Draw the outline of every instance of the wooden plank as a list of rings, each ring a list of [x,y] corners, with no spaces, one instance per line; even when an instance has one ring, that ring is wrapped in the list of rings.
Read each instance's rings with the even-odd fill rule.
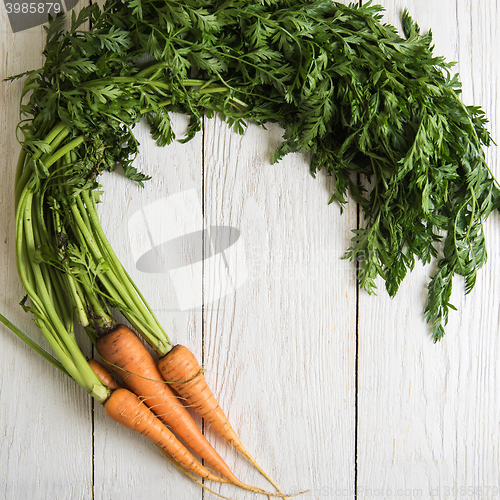
[[[27,347],[2,325],[0,337],[0,451],[0,496],[5,499],[24,498],[48,498],[61,500],[91,498],[92,492],[92,426],[90,398],[77,386]],[[19,112],[19,103],[22,81],[3,82],[6,77],[39,67],[42,62],[41,52],[44,42],[44,32],[41,26],[14,33],[2,4],[0,18],[0,44],[1,50],[0,71],[0,149],[3,159],[0,175],[0,231],[1,235],[0,270],[0,311],[14,323],[44,344],[32,320],[18,305],[24,294],[16,273],[15,256],[15,234],[13,188],[16,163],[20,149],[15,135]],[[83,342],[84,348],[89,350],[89,342]]]
[[[119,258],[150,305],[173,342],[187,344],[200,359],[202,334],[201,317],[202,278],[192,269],[200,265],[198,257],[201,253],[202,243],[201,181],[202,177],[202,135],[185,144],[174,143],[164,148],[156,146],[145,123],[137,125],[136,136],[142,146],[135,167],[152,177],[143,188],[116,172],[102,175],[103,201],[100,209],[103,228]],[[150,442],[110,421],[99,407],[95,414],[95,500],[113,497],[132,500],[140,495],[151,499],[180,498],[201,498],[201,489],[185,477],[165,460]],[[173,115],[174,126],[180,136],[185,130],[188,121],[183,116]],[[185,293],[188,288],[193,293],[193,301],[186,300]]]
[[[287,156],[280,164],[270,165],[271,154],[281,140],[282,129],[271,125],[268,132],[251,124],[243,136],[237,136],[216,119],[205,123],[205,228],[213,234],[214,228],[231,227],[240,237],[226,253],[225,260],[206,260],[204,292],[214,300],[205,306],[204,364],[207,378],[238,433],[253,455],[287,493],[311,490],[299,498],[314,498],[339,490],[352,492],[354,481],[354,342],[356,302],[353,265],[340,259],[348,245],[356,218],[354,204],[349,203],[341,216],[338,205],[328,206],[332,186],[331,180],[321,174],[315,179],[310,176],[307,159],[299,154]],[[228,449],[209,429],[208,433],[231,467],[250,483],[269,487],[258,474],[246,467],[242,459]],[[226,247],[215,234],[209,243],[219,248]],[[230,496],[230,488],[221,488],[222,494]],[[225,273],[225,287],[219,287]],[[238,498],[252,498],[239,493]]]
[[[359,402],[357,484],[359,498],[401,496],[405,498],[472,498],[476,491],[485,496],[489,487],[499,487],[498,425],[500,381],[495,367],[500,347],[498,340],[498,304],[493,297],[499,278],[497,249],[500,233],[498,216],[494,214],[485,227],[490,260],[479,274],[476,289],[464,299],[462,281],[456,278],[452,301],[460,310],[451,314],[445,338],[437,346],[432,343],[422,313],[426,300],[426,285],[433,266],[418,267],[404,282],[396,299],[391,301],[382,288],[377,298],[360,293],[359,340]],[[494,2],[416,1],[391,0],[383,3],[387,9],[386,20],[396,25],[405,6],[424,30],[432,28],[437,53],[458,62],[466,103],[482,105],[492,121],[492,130],[498,130],[498,109],[496,95],[498,68],[495,45],[498,14]],[[498,151],[493,147],[487,154],[493,169],[498,174]]]

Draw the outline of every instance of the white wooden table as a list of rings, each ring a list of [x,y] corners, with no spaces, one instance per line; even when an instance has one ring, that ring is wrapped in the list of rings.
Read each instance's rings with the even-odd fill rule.
[[[499,312],[500,264],[500,217],[493,213],[485,228],[490,261],[479,274],[475,290],[464,299],[462,282],[457,278],[452,299],[459,310],[451,315],[444,340],[434,346],[423,318],[427,279],[433,267],[419,267],[406,278],[396,299],[390,301],[381,284],[379,296],[370,296],[356,287],[354,264],[342,259],[357,221],[357,206],[350,200],[343,215],[337,205],[327,206],[332,184],[326,176],[310,177],[306,159],[297,154],[271,166],[270,154],[281,139],[279,127],[265,131],[251,125],[244,136],[237,136],[217,119],[204,121],[204,131],[188,144],[157,148],[142,127],[139,133],[142,146],[136,166],[154,177],[142,190],[118,174],[102,176],[105,193],[101,219],[113,245],[174,341],[189,345],[203,361],[209,382],[250,451],[289,494],[307,490],[302,499],[390,499],[451,498],[476,499],[500,497],[500,368]],[[0,331],[0,497],[9,500],[40,499],[196,500],[217,498],[189,481],[166,462],[148,441],[108,421],[99,405],[2,327]],[[406,6],[423,30],[433,30],[436,53],[458,62],[465,103],[481,105],[488,115],[492,136],[499,141],[499,43],[500,9],[496,0],[385,0],[386,20],[399,27],[400,12]],[[23,294],[16,275],[14,253],[13,180],[19,146],[14,136],[21,82],[0,85],[0,215],[0,310],[20,327],[36,335],[33,321],[17,306]],[[44,35],[40,26],[13,33],[4,6],[0,6],[0,78],[41,66]],[[247,482],[267,485],[208,429],[207,433],[230,466]],[[174,215],[185,237],[174,241],[172,235],[146,237],[140,220],[150,225],[173,224]],[[487,153],[491,169],[500,177],[499,150],[493,145]],[[233,489],[213,487],[222,494],[239,499],[256,498]],[[185,128],[184,116],[174,118],[179,132]],[[89,356],[92,346],[81,337]],[[203,248],[202,231],[210,237]]]

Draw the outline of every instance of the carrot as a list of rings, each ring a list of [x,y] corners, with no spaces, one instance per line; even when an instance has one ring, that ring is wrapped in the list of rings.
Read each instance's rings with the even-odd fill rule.
[[[202,370],[193,353],[186,347],[182,345],[176,345],[170,352],[159,360],[158,366],[163,377],[180,397],[184,399],[188,405],[194,408],[216,432],[220,435],[237,450],[280,492],[279,487],[258,464],[243,445],[217,401],[207,383]]]
[[[88,362],[92,369],[105,385],[111,389],[116,389],[120,387],[116,380],[110,372],[100,363],[94,359],[89,359]]]
[[[143,435],[152,441],[166,453],[167,453],[180,464],[193,473],[203,478],[220,482],[222,478],[217,477],[197,461],[193,456],[186,448],[152,411],[143,403],[139,397],[127,389],[123,388],[119,388],[114,390],[104,405],[105,413],[113,420],[130,429]]]
[[[103,404],[105,412],[111,419],[120,424],[145,436],[156,444],[164,454],[197,476],[219,482],[226,482],[227,480],[214,475],[196,460],[188,450],[151,410],[143,403],[139,397],[127,389],[120,388],[109,371],[96,360],[90,358],[89,364],[101,381],[113,389],[110,396]]]
[[[155,443],[166,458],[188,475],[191,479],[200,484],[193,475],[212,481],[221,483],[232,484],[252,492],[272,496],[276,496],[259,488],[247,485],[238,480],[234,481],[215,475],[196,460],[188,450],[167,427],[136,394],[125,388],[119,387],[110,372],[96,360],[90,359],[89,364],[101,381],[113,389],[109,397],[103,404],[105,412],[112,420],[146,437]]]
[[[181,440],[218,472],[234,484],[242,485],[241,481],[235,476],[227,465],[203,435],[186,408],[173,391],[164,381],[152,356],[136,334],[130,329],[124,325],[118,325],[115,329],[98,338],[97,343],[98,352],[103,359],[122,379],[126,387],[142,398],[145,404],[173,430]]]

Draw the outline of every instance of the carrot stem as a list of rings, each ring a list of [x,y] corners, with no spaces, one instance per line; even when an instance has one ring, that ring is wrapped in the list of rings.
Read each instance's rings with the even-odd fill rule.
[[[108,261],[117,274],[131,296],[136,298],[135,303],[140,309],[143,318],[150,334],[155,336],[158,340],[153,347],[160,356],[163,351],[169,352],[173,346],[168,336],[145,299],[117,257],[104,232],[97,213],[94,197],[89,195],[87,192],[81,192],[89,218],[93,229],[102,246],[103,252],[106,256]],[[142,335],[144,330],[140,330]]]
[[[63,278],[66,285],[68,296],[78,319],[78,322],[84,327],[88,325],[89,321],[86,310],[82,301],[81,287],[71,272],[70,273],[69,265],[63,254],[62,248],[59,248],[58,255],[60,259],[63,270]],[[54,210],[54,223],[56,235],[59,244],[64,245],[62,240],[67,241],[67,235],[65,229],[60,220],[60,216],[58,212]]]
[[[59,149],[44,161],[45,166],[48,168],[54,163],[61,158],[66,154],[82,144],[85,140],[83,136],[79,136],[74,139]],[[63,139],[66,137],[69,132],[68,130],[66,134],[64,130],[61,134]]]
[[[42,256],[37,259],[39,268],[43,277],[43,281],[47,288],[48,297],[58,317],[60,317],[69,334],[73,334],[73,323],[71,315],[66,303],[66,299],[62,290],[59,277],[55,275],[53,266],[45,263]],[[51,247],[51,243],[44,220],[42,207],[43,201],[43,192],[37,191],[33,196],[34,203],[31,216],[35,248],[38,252],[47,251]]]
[[[32,171],[32,166],[33,162],[41,158],[44,152],[40,149],[32,155],[27,155],[27,152],[25,148],[21,151],[20,156],[26,155],[26,158],[23,165],[21,165],[21,159],[18,160],[18,169],[16,172],[15,195],[15,206],[17,206],[21,193],[31,177]],[[55,149],[67,134],[63,137],[59,135],[66,129],[65,123],[60,122],[54,126],[44,139],[44,142],[48,144],[50,148]],[[19,170],[22,168],[22,172]]]
[[[66,369],[64,367],[55,357],[51,355],[40,346],[32,340],[24,333],[4,316],[0,312],[0,321],[18,337],[36,352],[41,356],[66,375],[70,376]]]
[[[68,331],[58,313],[48,289],[52,287],[50,275],[44,274],[37,259],[36,250],[35,234],[39,235],[38,220],[36,214],[40,197],[35,198],[28,183],[21,193],[16,213],[16,262],[18,274],[32,304],[31,311],[35,316],[34,320],[68,374],[85,390],[99,401],[107,396],[107,390],[89,366],[74,337],[72,331]],[[34,199],[36,208],[33,207]]]
[[[106,299],[114,305],[141,334],[159,355],[165,355],[173,347],[167,335],[144,298],[126,271],[114,252],[105,235],[99,220],[93,198],[84,190],[69,204],[74,223],[72,230],[84,254],[92,257],[95,268],[101,267],[98,277],[108,295]],[[95,288],[93,294],[88,290],[87,296],[99,294],[103,296],[102,290]]]
[[[19,153],[16,169],[15,179],[14,182],[14,186],[17,186],[23,174],[27,156],[27,152],[25,148],[21,148],[20,155]]]

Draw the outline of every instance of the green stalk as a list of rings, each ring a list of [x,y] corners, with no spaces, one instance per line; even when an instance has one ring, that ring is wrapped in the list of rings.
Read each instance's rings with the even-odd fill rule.
[[[157,105],[159,108],[167,106],[171,104],[172,103],[171,99],[163,101],[157,103]],[[152,111],[151,110],[150,108],[141,108],[140,111],[141,114],[144,114]]]
[[[116,322],[103,307],[99,301],[97,296],[94,291],[86,276],[82,276],[81,286],[83,290],[85,297],[89,303],[89,307],[92,311],[93,315],[93,320],[98,326],[100,330],[105,331],[110,329],[116,326]]]
[[[150,85],[167,90],[171,90],[173,84],[154,78],[148,78],[141,74],[142,72],[132,76],[116,76],[108,78],[104,78],[88,81],[81,85],[82,89],[89,90],[118,83],[125,84]],[[185,79],[178,82],[181,85],[185,87],[201,87],[207,85],[207,80],[197,79]]]
[[[31,256],[33,262],[37,262],[37,265],[40,271],[47,289],[48,296],[58,316],[65,319],[64,307],[61,306],[65,304],[64,299],[61,303],[62,298],[57,281],[53,280],[50,273],[50,266],[47,266],[43,260],[38,263],[38,259],[35,252],[35,254]],[[47,250],[50,244],[47,239],[42,237],[43,233],[43,224],[39,210],[33,210],[31,216],[31,221],[33,233],[34,250],[41,251],[43,245]],[[38,192],[33,195],[36,207],[40,207],[40,193]]]
[[[195,91],[198,92],[196,93],[202,94],[219,93],[228,91],[227,87],[206,87]]]
[[[30,347],[41,356],[65,374],[65,375],[70,376],[68,372],[60,362],[32,340],[18,328],[13,324],[4,316],[0,312],[0,322],[1,322]]]
[[[74,336],[74,327],[73,316],[70,309],[67,307],[66,300],[66,296],[63,289],[62,285],[60,281],[60,276],[56,270],[53,266],[48,266],[49,278],[53,284],[53,288],[55,295],[55,303],[60,305],[61,317],[63,323],[66,330],[70,335]]]
[[[47,286],[39,266],[34,260],[34,235],[32,223],[33,213],[32,214],[33,194],[27,186],[21,195],[16,217],[16,261],[19,277],[30,299],[32,306],[31,310],[35,316],[35,322],[40,329],[62,365],[74,381],[100,402],[104,401],[109,395],[109,390],[100,380],[91,368],[73,336],[66,329],[61,319],[57,314],[47,290]],[[26,266],[31,268],[29,280]]]
[[[48,153],[43,153],[40,149],[36,153],[29,155],[27,161],[25,161],[21,167],[19,158],[18,163],[18,169],[16,172],[15,195],[15,204],[18,204],[21,193],[31,178],[33,170],[33,163],[39,159],[49,157]],[[44,140],[53,150],[57,148],[60,143],[62,142],[69,132],[64,123],[61,122],[54,126],[51,130],[44,139]],[[20,154],[20,159],[23,154],[27,156],[27,152],[24,147]],[[20,170],[22,167],[22,173]]]
[[[51,333],[46,324],[45,318],[48,316],[45,305],[38,295],[35,288],[36,284],[35,274],[33,268],[33,263],[29,255],[28,246],[26,239],[22,237],[25,232],[26,219],[25,216],[27,204],[27,197],[28,193],[24,192],[21,198],[16,219],[16,227],[17,231],[16,240],[16,259],[18,271],[21,282],[27,293],[33,306],[31,310],[35,316],[35,321],[59,359],[74,379],[72,365],[69,361],[68,354],[59,338]]]
[[[53,263],[41,262],[40,266],[43,272],[44,277],[52,302],[68,333],[72,335],[74,334],[72,314],[69,309],[59,276],[57,273]],[[57,254],[52,242],[45,222],[43,210],[43,202],[44,198],[43,194],[37,192],[34,196],[37,208],[34,212],[32,220],[37,247],[43,246],[47,251],[50,251],[55,261]]]
[[[116,255],[105,234],[102,228],[97,211],[94,197],[92,192],[92,196],[88,196],[86,202],[94,230],[97,234],[100,241],[101,241],[110,262],[115,263],[126,282],[132,287],[131,292],[135,291],[141,300],[148,313],[169,344],[172,345],[170,340],[148,303],[130,276],[125,269]]]
[[[83,143],[85,139],[83,136],[79,136],[66,144],[50,156],[44,163],[47,168],[48,168],[54,163],[65,156],[68,153]]]
[[[91,222],[89,217],[89,213],[84,205],[82,198],[82,196],[84,196],[85,191],[82,191],[81,195],[77,196],[75,200],[78,208],[79,213],[86,228],[90,231],[92,230],[91,226]]]
[[[79,324],[80,324],[84,327],[88,326],[90,322],[88,316],[85,305],[82,300],[84,296],[81,285],[74,278],[71,274],[69,268],[64,274],[67,279],[67,283],[70,290],[71,297],[73,300],[73,306],[77,316]]]
[[[104,262],[101,256],[100,250],[96,253],[94,247],[94,252],[89,247],[87,243],[86,236],[82,231],[82,226],[77,222],[72,229],[72,231],[80,247],[82,253],[93,258],[93,262],[96,267],[103,262]],[[102,271],[99,278],[108,293],[107,300],[115,302],[120,302],[122,298],[113,283],[104,271]],[[94,292],[104,296],[104,293],[95,287]],[[95,275],[92,275],[92,279],[91,282],[95,281]],[[79,222],[84,223],[82,216]],[[127,306],[122,302],[124,308]]]
[[[17,207],[19,200],[21,194],[27,184],[31,178],[33,171],[32,164],[33,161],[31,157],[28,157],[26,164],[23,167],[22,173],[17,181],[15,185],[15,192],[14,190],[15,198],[15,206]]]
[[[161,328],[156,320],[151,317],[151,313],[139,296],[116,256],[112,251],[108,241],[104,236],[104,252],[100,246],[104,235],[96,213],[91,210],[92,204],[86,193],[82,192],[81,197],[86,196],[88,203],[86,208],[77,198],[77,202],[72,204],[71,208],[77,230],[75,233],[78,237],[80,244],[87,246],[94,258],[96,266],[103,262],[109,263],[109,268],[102,271],[99,278],[114,302],[124,315],[158,353],[163,356],[173,347],[165,332]],[[97,225],[101,229],[101,233],[93,234]],[[90,220],[91,227],[87,226],[85,219]],[[113,256],[109,259],[110,251]]]
[[[139,78],[145,78],[154,73],[159,72],[164,69],[166,69],[171,65],[170,61],[168,62],[161,62],[148,66],[135,75]]]
[[[64,249],[60,247],[56,253],[60,259],[63,270],[60,274],[65,283],[67,289],[68,297],[76,314],[79,323],[85,328],[89,323],[86,308],[82,300],[83,294],[81,287],[75,278],[71,270],[67,257],[64,253]],[[53,210],[53,221],[56,238],[64,245],[69,239],[65,228],[61,220],[59,211]],[[60,170],[63,170],[66,165],[71,163],[71,151],[64,156]],[[62,178],[58,177],[57,184],[59,191],[62,191]]]
[[[59,249],[58,254],[61,261],[62,270],[62,275],[67,289],[68,297],[78,318],[78,322],[83,326],[87,326],[89,322],[86,311],[81,299],[81,295],[78,290],[78,285],[73,275],[70,270],[66,257],[62,254],[62,250]],[[63,226],[60,220],[60,216],[58,212],[54,212],[54,224],[56,235],[64,235],[66,234]]]
[[[96,209],[94,199],[90,196],[88,192],[82,192],[82,197],[85,204],[92,228],[101,244],[107,260],[118,277],[120,281],[125,287],[128,293],[134,300],[134,302],[139,309],[142,315],[146,320],[151,331],[161,342],[161,346],[155,347],[155,350],[167,345],[169,352],[173,346],[168,336],[146,301],[116,255],[103,230]],[[167,353],[162,351],[163,355]]]
[[[79,277],[80,283],[76,283],[82,289],[81,296],[85,298],[88,307],[92,308],[92,304],[96,305],[98,295],[102,297],[103,301],[113,306],[123,313],[136,331],[141,332],[148,332],[148,326],[145,322],[145,320],[136,314],[134,305],[130,306],[130,297],[127,297],[114,286],[114,281],[109,278],[109,272],[105,273],[103,270],[98,277],[103,286],[104,290],[100,288],[94,283],[96,276],[88,273]],[[107,321],[94,321],[100,316],[99,312],[95,311],[95,317],[92,317],[94,325],[89,323],[86,328],[87,332],[91,329],[91,340],[95,343],[97,336],[107,333],[113,320],[110,315],[106,315]],[[99,265],[95,256],[87,246],[85,238],[77,225],[73,230],[83,253],[93,256],[95,265]],[[156,346],[158,342],[156,336],[152,336],[146,339],[152,346]],[[85,281],[85,287],[82,286]],[[100,304],[97,309],[101,308]]]
[[[76,203],[71,204],[71,210],[73,215],[77,230],[75,233],[80,235],[80,243],[85,245],[90,251],[94,258],[96,265],[105,261],[105,260],[95,239],[94,236],[86,225],[82,215],[79,210]],[[127,302],[130,298],[121,284],[113,273],[104,269],[99,277],[104,283],[106,287],[108,281],[116,291],[117,295]]]
[[[24,218],[24,234],[26,239],[28,254],[33,272],[36,289],[45,306],[45,310],[50,320],[55,326],[57,330],[63,328],[61,320],[52,301],[51,295],[49,289],[51,285],[48,277],[44,274],[42,269],[36,258],[36,238],[37,232],[36,227],[33,223],[33,218],[37,216],[33,212],[32,206],[34,195],[30,192],[26,199]]]
[[[16,170],[15,178],[14,182],[14,186],[18,185],[23,173],[25,162],[26,164],[27,152],[25,148],[21,148],[17,163]]]
[[[26,189],[21,196],[16,214],[16,261],[18,274],[21,282],[36,309],[41,313],[45,313],[45,309],[44,304],[40,301],[38,299],[35,289],[33,288],[34,278],[30,264],[26,241],[23,237],[24,227],[24,215],[26,207],[26,202],[28,193]],[[28,265],[29,271],[24,267]],[[23,265],[23,261],[25,261],[26,265]]]

